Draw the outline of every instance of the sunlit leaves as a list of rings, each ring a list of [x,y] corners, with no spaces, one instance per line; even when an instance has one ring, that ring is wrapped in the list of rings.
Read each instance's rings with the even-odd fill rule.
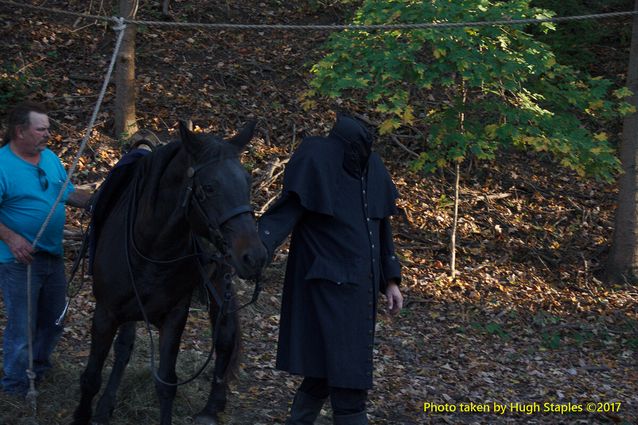
[[[621,88],[613,91],[613,96],[617,98],[618,99],[622,99],[630,96],[634,94],[632,92],[629,88],[625,87]]]
[[[551,153],[564,165],[581,173],[610,180],[620,166],[609,147],[609,140],[596,140],[587,129],[585,118],[608,119],[633,112],[631,105],[613,100],[610,81],[581,74],[572,68],[559,64],[550,48],[530,35],[522,25],[454,28],[428,28],[405,31],[346,31],[331,36],[326,56],[313,67],[311,86],[319,94],[330,97],[341,97],[360,92],[376,112],[382,114],[381,134],[392,133],[404,125],[427,127],[429,136],[420,148],[424,153],[415,164],[425,170],[445,166],[471,155],[481,158],[491,158],[500,147],[508,145]],[[554,12],[529,6],[531,0],[512,0],[507,2],[491,0],[431,0],[426,2],[407,0],[365,0],[355,16],[355,24],[470,22],[552,17]],[[612,93],[617,100],[631,95],[622,89]],[[553,29],[553,24],[540,24],[544,32]]]
[[[632,105],[625,102],[621,102],[623,103],[620,103],[617,109],[619,114],[623,116],[629,115],[635,113],[636,113],[636,107]]]

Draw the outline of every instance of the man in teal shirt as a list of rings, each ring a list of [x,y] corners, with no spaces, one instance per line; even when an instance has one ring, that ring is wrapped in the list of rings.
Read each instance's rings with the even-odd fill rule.
[[[0,382],[4,392],[17,395],[25,395],[28,388],[27,370],[28,366],[28,323],[32,325],[34,370],[39,379],[50,366],[50,356],[62,332],[62,326],[55,322],[64,310],[66,287],[63,258],[62,236],[65,219],[64,203],[76,206],[85,206],[90,198],[90,193],[76,190],[69,184],[47,227],[34,248],[33,242],[50,211],[66,178],[66,173],[58,157],[46,147],[50,134],[48,117],[43,105],[26,102],[16,106],[8,115],[8,129],[0,151],[0,280],[7,319],[3,340],[3,363],[4,375]],[[31,265],[31,287],[32,317],[28,318],[27,267]]]

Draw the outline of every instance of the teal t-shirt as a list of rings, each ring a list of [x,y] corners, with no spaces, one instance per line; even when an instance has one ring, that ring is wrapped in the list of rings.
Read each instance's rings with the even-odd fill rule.
[[[66,178],[66,172],[59,159],[53,152],[47,149],[41,152],[41,157],[38,166],[31,164],[17,156],[7,144],[0,149],[0,222],[30,242],[34,240],[51,209]],[[74,189],[70,182],[63,197],[42,236],[37,243],[36,250],[43,251],[56,255],[63,255],[62,240],[65,217],[64,201]],[[15,261],[5,241],[0,241],[0,264]]]

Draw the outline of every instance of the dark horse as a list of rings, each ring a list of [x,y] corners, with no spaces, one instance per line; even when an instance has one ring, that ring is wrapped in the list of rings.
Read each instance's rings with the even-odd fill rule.
[[[145,318],[159,329],[159,353],[160,361],[155,383],[160,403],[161,425],[170,425],[176,388],[177,377],[175,367],[181,337],[186,321],[193,291],[210,271],[214,287],[218,287],[230,278],[222,278],[232,264],[239,277],[250,278],[258,275],[265,263],[266,253],[258,236],[250,204],[250,177],[239,161],[239,155],[253,136],[254,124],[250,124],[228,142],[213,136],[192,133],[184,124],[180,122],[180,141],[163,146],[138,161],[126,187],[111,205],[101,224],[93,268],[93,287],[96,303],[92,326],[91,348],[87,366],[81,377],[81,400],[74,414],[74,425],[107,423],[114,408],[116,390],[129,359],[135,337],[135,322]],[[232,297],[224,315],[217,315],[218,303],[211,301],[211,323],[222,326],[215,334],[215,368],[211,391],[206,407],[196,417],[196,423],[212,425],[217,423],[217,412],[225,408],[227,384],[226,374],[237,355],[239,336],[235,301]],[[102,368],[118,329],[119,333],[114,345],[114,364],[108,384],[92,416],[92,400],[100,389]],[[206,263],[203,257],[225,258],[214,272],[214,263]]]

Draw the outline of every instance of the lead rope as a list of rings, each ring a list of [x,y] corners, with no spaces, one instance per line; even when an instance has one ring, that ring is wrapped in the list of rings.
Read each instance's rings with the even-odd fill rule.
[[[34,240],[31,246],[35,249],[37,243],[42,236],[65,192],[67,187],[89,139],[110,80],[121,45],[126,25],[123,18],[117,17],[112,17],[116,24],[113,28],[117,34],[117,38],[111,61],[103,83],[102,88],[97,101],[80,148],[54,203],[49,213]],[[36,374],[33,368],[33,339],[32,294],[31,263],[27,267],[27,319],[28,327],[27,331],[28,341],[28,368],[26,372],[29,382],[29,389],[27,393],[26,400],[31,407],[33,415],[33,422],[37,425],[37,397],[38,393],[35,387]],[[69,303],[68,298],[64,310],[65,312]],[[56,323],[60,323],[59,319]]]

